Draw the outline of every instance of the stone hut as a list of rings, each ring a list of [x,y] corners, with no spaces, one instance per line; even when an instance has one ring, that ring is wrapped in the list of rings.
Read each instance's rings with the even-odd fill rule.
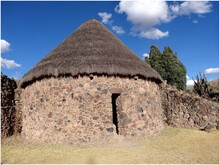
[[[108,141],[119,135],[127,138],[138,137],[144,137],[158,133],[163,129],[161,99],[159,89],[159,84],[163,81],[159,74],[136,55],[102,24],[96,20],[92,19],[84,23],[73,33],[57,47],[25,74],[20,84],[22,88],[21,101],[23,104],[22,113],[23,117],[22,126],[22,136],[27,140],[54,143],[68,143],[72,144],[85,143],[98,143],[102,141]]]

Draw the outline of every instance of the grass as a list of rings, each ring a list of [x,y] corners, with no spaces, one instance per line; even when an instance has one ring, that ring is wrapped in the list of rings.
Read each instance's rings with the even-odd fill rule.
[[[2,163],[19,163],[26,164],[24,163],[32,164],[36,163],[41,164],[45,163],[48,164],[53,164],[57,163],[64,164],[66,163],[71,164],[93,164],[100,163],[104,164],[111,163],[109,164],[125,163],[129,164],[142,163],[146,164],[153,163],[162,163],[166,164],[171,163],[171,164],[178,163],[176,164],[185,163],[206,163],[204,164],[211,163],[219,164],[219,131],[206,132],[193,129],[188,129],[172,128],[167,127],[159,136],[136,142],[124,142],[117,144],[99,145],[93,146],[85,145],[81,146],[59,145],[37,144],[29,144],[22,141],[21,139],[14,137],[2,140]]]

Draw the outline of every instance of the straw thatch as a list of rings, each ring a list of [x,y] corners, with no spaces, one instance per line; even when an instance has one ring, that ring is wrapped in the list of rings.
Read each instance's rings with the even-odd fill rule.
[[[161,76],[154,70],[136,55],[128,48],[100,22],[93,19],[88,21],[83,24],[72,34],[57,47],[52,51],[32,69],[25,74],[21,82],[21,86],[24,86],[30,82],[38,79],[42,79],[42,77],[66,75],[71,75],[71,76],[95,74],[99,75],[103,74],[108,76],[117,75],[123,76],[132,77],[136,76],[148,79],[152,79],[160,83],[162,80]]]

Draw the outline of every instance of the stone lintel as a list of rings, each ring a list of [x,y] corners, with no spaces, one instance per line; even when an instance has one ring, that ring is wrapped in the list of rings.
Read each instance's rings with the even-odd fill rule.
[[[112,88],[108,90],[112,93],[118,93],[118,94],[122,93],[122,89],[120,88]]]

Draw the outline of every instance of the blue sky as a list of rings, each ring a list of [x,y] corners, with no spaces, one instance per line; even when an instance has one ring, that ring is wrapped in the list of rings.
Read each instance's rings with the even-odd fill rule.
[[[209,80],[219,78],[219,25],[218,18],[219,2],[195,2],[191,1],[183,2],[166,2],[161,0],[159,1],[133,1],[129,2],[125,1],[85,2],[8,2],[1,2],[1,69],[4,74],[19,79],[38,62],[42,59],[53,49],[58,45],[84,22],[94,18],[102,22],[108,28],[134,52],[143,59],[145,55],[149,54],[151,45],[157,45],[161,52],[165,46],[169,46],[177,53],[179,58],[187,68],[188,84],[192,83],[191,78],[196,76],[199,72],[205,72],[206,76]]]

